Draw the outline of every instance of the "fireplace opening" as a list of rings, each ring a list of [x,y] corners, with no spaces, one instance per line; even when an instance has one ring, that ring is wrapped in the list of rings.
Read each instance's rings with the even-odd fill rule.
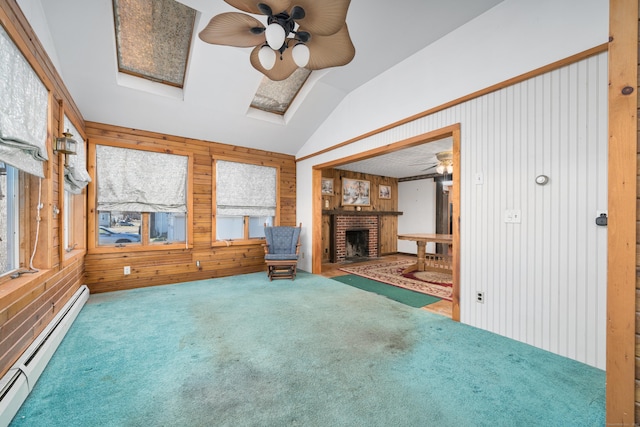
[[[369,255],[368,247],[369,243],[369,229],[352,229],[350,230],[346,230],[345,235],[345,254],[347,259],[367,258]]]

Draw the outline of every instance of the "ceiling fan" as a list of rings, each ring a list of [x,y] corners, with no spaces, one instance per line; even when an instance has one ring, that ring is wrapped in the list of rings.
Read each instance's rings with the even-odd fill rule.
[[[435,157],[437,161],[425,164],[426,168],[421,170],[424,172],[433,169],[439,174],[451,174],[453,171],[453,154],[450,150],[436,153]],[[419,163],[414,165],[412,166],[419,165]]]
[[[229,5],[248,13],[267,16],[267,26],[258,19],[245,13],[233,12],[222,13],[213,17],[208,24],[199,34],[200,39],[211,44],[239,47],[255,47],[250,56],[252,66],[272,80],[277,81],[286,79],[299,67],[316,70],[348,64],[355,55],[355,48],[350,38],[346,23],[346,15],[351,0],[225,0]]]

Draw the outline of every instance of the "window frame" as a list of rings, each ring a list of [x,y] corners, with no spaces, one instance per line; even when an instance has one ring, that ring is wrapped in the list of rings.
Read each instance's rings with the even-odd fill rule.
[[[221,240],[216,240],[217,198],[217,183],[216,179],[217,163],[219,160],[274,168],[276,173],[276,185],[275,196],[276,207],[273,221],[273,225],[278,225],[280,222],[280,190],[281,184],[280,179],[281,169],[279,165],[270,165],[260,161],[256,161],[249,159],[240,159],[232,157],[214,155],[212,158],[212,171],[211,175],[212,183],[212,204],[211,247],[227,247],[237,245],[241,245],[245,246],[252,245],[262,245],[265,241],[264,237],[260,238],[249,238],[249,215],[243,216],[243,238],[239,239]]]
[[[25,44],[16,27],[8,21],[0,24],[25,59],[48,91],[46,122],[47,135],[45,144],[49,160],[43,162],[43,178],[18,170],[18,226],[19,240],[17,244],[18,258],[18,267],[0,276],[0,286],[8,293],[22,290],[26,286],[37,286],[42,277],[48,275],[54,264],[54,253],[47,248],[54,248],[56,244],[51,225],[54,220],[52,206],[54,199],[53,172],[53,161],[52,142],[55,102],[51,80],[49,80],[33,52]],[[29,274],[21,274],[17,277],[11,277],[14,273],[21,270],[29,270]],[[35,266],[34,270],[30,270],[31,265]]]
[[[59,249],[61,266],[64,267],[74,262],[76,258],[84,256],[87,251],[87,233],[85,225],[87,216],[87,205],[86,201],[87,191],[86,186],[80,194],[69,193],[68,198],[71,206],[67,206],[67,191],[65,190],[64,167],[64,156],[53,154],[57,156],[58,176],[59,211],[58,216],[59,224]],[[65,115],[81,135],[80,135],[85,142],[85,154],[88,146],[86,135],[82,134],[81,126],[78,125],[72,113],[64,108],[64,103],[60,100],[59,105],[58,135],[60,135],[67,130],[64,129],[64,121]],[[66,246],[67,231],[72,236],[73,244]],[[70,230],[67,229],[68,224],[67,220],[70,221]]]
[[[149,146],[141,146],[118,142],[91,138],[88,142],[88,153],[87,166],[92,181],[88,185],[88,211],[92,214],[88,215],[88,241],[87,254],[104,253],[136,252],[183,249],[193,249],[193,183],[194,165],[193,154],[185,151],[169,149],[165,147]],[[98,145],[152,152],[178,155],[187,157],[187,181],[186,198],[187,211],[185,215],[186,229],[186,242],[164,243],[150,242],[149,236],[150,212],[141,212],[141,241],[134,244],[124,244],[120,246],[110,245],[98,245],[98,236],[99,225],[97,205],[97,175],[96,149]]]
[[[127,39],[119,27],[119,21],[121,21],[120,11],[121,7],[117,0],[111,0],[111,5],[114,21],[114,39],[116,50],[116,60],[118,68],[118,72],[157,83],[181,89],[184,89],[185,82],[187,77],[188,66],[192,50],[195,31],[198,20],[198,11],[183,3],[178,1],[181,7],[187,8],[193,10],[193,19],[184,22],[185,25],[191,28],[188,46],[180,72],[182,78],[181,82],[171,81],[166,79],[161,76],[152,74],[143,70],[134,70],[130,63],[122,63],[126,62],[122,52],[122,38]],[[173,51],[171,53],[175,56],[182,56]]]

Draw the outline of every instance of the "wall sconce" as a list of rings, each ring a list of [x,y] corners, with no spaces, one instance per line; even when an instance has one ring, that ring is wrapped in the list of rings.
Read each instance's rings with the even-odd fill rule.
[[[56,154],[61,153],[65,155],[64,160],[64,166],[68,167],[67,155],[76,155],[77,143],[72,137],[73,136],[68,130],[65,132],[63,132],[63,137],[55,138],[54,143],[53,152]]]

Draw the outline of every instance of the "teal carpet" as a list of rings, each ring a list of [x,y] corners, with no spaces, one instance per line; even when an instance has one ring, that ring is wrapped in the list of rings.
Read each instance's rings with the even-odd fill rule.
[[[605,372],[565,358],[451,320],[329,279],[301,272],[295,280],[268,281],[265,273],[260,273],[112,293],[92,295],[12,424],[16,426],[456,426],[603,426],[605,418]]]
[[[331,278],[332,279],[348,285],[384,296],[393,300],[410,306],[416,308],[422,307],[442,300],[432,296],[380,282],[370,279],[355,275],[344,275]]]

